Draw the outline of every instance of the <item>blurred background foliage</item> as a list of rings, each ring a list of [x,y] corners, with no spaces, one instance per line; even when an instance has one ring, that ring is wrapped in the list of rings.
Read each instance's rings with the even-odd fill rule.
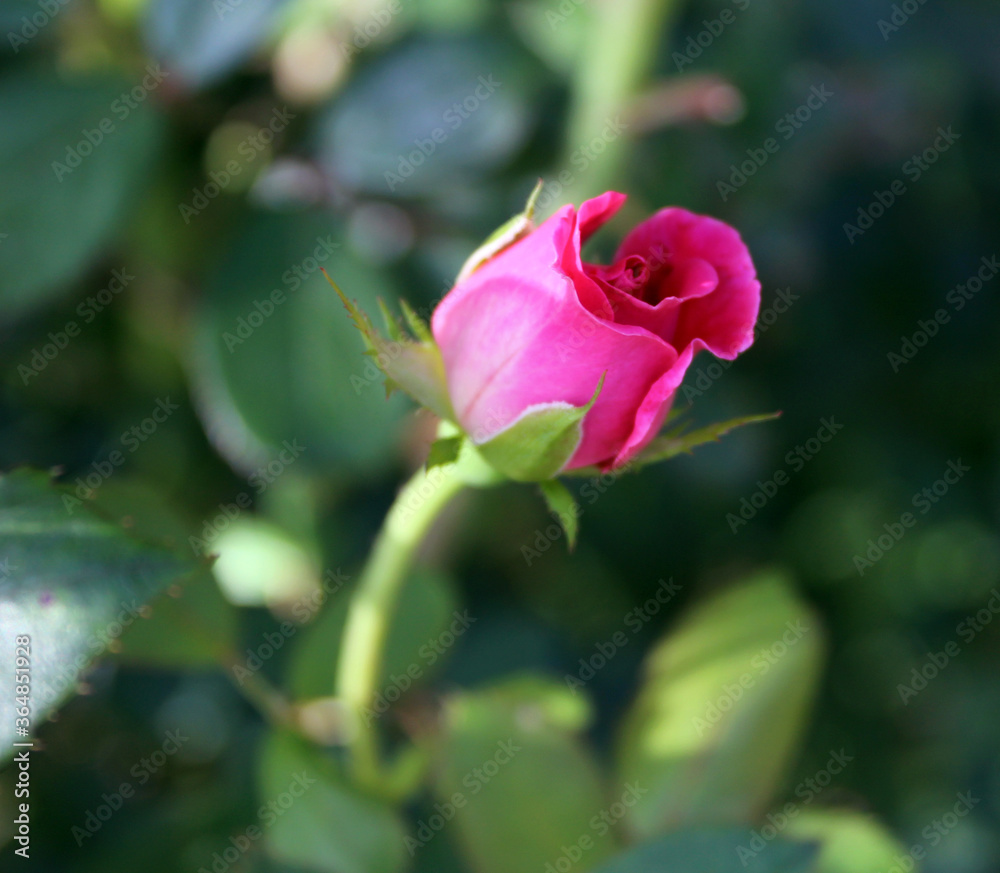
[[[783,804],[839,750],[853,759],[784,835],[823,836],[825,873],[881,873],[904,848],[923,843],[929,873],[985,873],[1000,868],[1000,635],[992,622],[970,636],[965,619],[986,609],[1000,580],[1000,361],[996,280],[958,307],[949,293],[997,255],[999,7],[985,0],[904,4],[775,0],[370,0],[3,0],[0,48],[0,467],[58,468],[71,491],[97,471],[92,503],[136,532],[221,557],[135,623],[40,736],[46,749],[33,757],[33,869],[186,871],[209,865],[304,765],[324,774],[321,787],[232,870],[542,872],[633,779],[655,789],[655,815],[626,820],[574,866],[585,870],[665,826],[743,824],[742,834],[654,850],[709,865]],[[637,477],[577,484],[583,510],[579,548],[569,555],[536,495],[522,486],[466,496],[438,530],[401,606],[386,675],[418,663],[423,675],[380,721],[389,736],[411,736],[436,760],[429,785],[402,810],[354,794],[318,749],[267,726],[240,691],[276,714],[268,687],[242,688],[233,675],[276,632],[288,643],[254,671],[297,702],[314,738],[336,741],[337,719],[328,702],[346,594],[400,480],[424,458],[434,424],[385,392],[319,266],[368,309],[401,296],[429,314],[473,246],[519,207],[540,175],[543,213],[613,186],[631,195],[624,213],[591,247],[605,258],[629,224],[667,203],[718,216],[738,227],[755,255],[764,290],[759,342],[730,369],[697,358],[679,403],[704,422],[778,408],[784,416]],[[722,737],[690,726],[789,622],[804,617],[813,630],[729,716]],[[510,733],[528,751],[411,859],[403,842]],[[191,738],[92,836],[72,832],[173,729]],[[562,681],[624,628],[627,640],[577,694]],[[420,653],[466,606],[475,620],[434,663]],[[961,649],[915,697],[898,689],[952,641]],[[970,471],[922,510],[911,501],[960,459]],[[127,436],[163,398],[179,407],[142,439]],[[945,835],[932,828],[966,791],[979,800]],[[11,768],[0,772],[0,841],[10,840]],[[813,869],[790,846],[762,854],[782,871]],[[627,624],[668,579],[680,587],[661,609]],[[917,523],[883,553],[876,541],[909,510]],[[742,181],[733,173],[772,137],[780,147]],[[897,179],[906,187],[889,209],[870,206]],[[930,337],[913,336],[942,308],[950,318]],[[826,443],[809,442],[831,416],[842,428]],[[118,449],[125,461],[105,478],[97,467]],[[606,869],[633,872],[647,856],[631,855]],[[817,91],[832,95],[784,124]],[[912,163],[939,139],[933,164]]]

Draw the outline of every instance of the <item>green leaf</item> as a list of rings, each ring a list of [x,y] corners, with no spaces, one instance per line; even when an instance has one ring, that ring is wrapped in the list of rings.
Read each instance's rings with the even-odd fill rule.
[[[793,843],[779,838],[771,841],[766,849],[757,856],[741,855],[740,849],[746,845],[749,836],[744,830],[710,829],[687,831],[671,834],[630,850],[596,869],[593,873],[820,873],[816,867],[817,845],[810,843]]]
[[[258,0],[252,3],[235,2],[222,4],[206,3],[201,0],[152,0],[145,11],[143,34],[152,54],[163,61],[180,75],[188,87],[203,87],[218,80],[242,62],[277,29],[283,8],[289,5],[287,0]]]
[[[520,239],[528,235],[534,229],[534,212],[537,200],[544,186],[544,181],[539,179],[528,198],[524,211],[513,217],[498,228],[470,255],[463,265],[456,280],[456,284],[461,282],[487,261]]]
[[[571,492],[558,480],[553,479],[541,482],[539,486],[551,513],[557,517],[567,536],[568,547],[572,551],[575,546],[578,529],[578,522],[580,511],[575,499]]]
[[[11,665],[17,637],[30,637],[31,723],[36,730],[46,715],[73,691],[80,674],[92,660],[115,646],[123,629],[148,613],[145,602],[197,566],[197,562],[163,547],[143,542],[119,526],[97,516],[88,506],[67,492],[52,486],[46,473],[21,470],[0,477],[0,640],[5,664]],[[4,669],[0,689],[0,756],[8,756],[15,736],[13,672]]]
[[[182,669],[215,667],[230,658],[235,650],[238,625],[237,611],[224,597],[206,561],[193,573],[151,601],[152,615],[145,621],[133,624],[122,634],[119,660],[165,668]],[[107,517],[118,521],[132,533],[150,540],[162,540],[167,546],[189,549],[186,541],[192,529],[166,503],[161,493],[139,481],[113,478],[105,482],[96,493],[93,505]]]
[[[453,695],[445,704],[443,733],[437,746],[434,791],[441,805],[448,803],[458,807],[448,827],[474,873],[521,873],[533,870],[541,871],[561,858],[565,847],[580,845],[582,837],[590,841],[586,854],[588,866],[599,862],[615,851],[615,829],[601,821],[600,815],[627,790],[623,785],[605,794],[597,764],[577,735],[589,715],[581,695],[574,695],[565,685],[541,678],[530,677],[511,680],[496,687]],[[420,851],[428,838],[417,829],[415,851]]]
[[[453,420],[455,416],[451,406],[441,352],[432,338],[419,342],[403,334],[399,324],[379,299],[379,304],[387,324],[391,339],[387,340],[375,329],[366,313],[353,301],[348,298],[327,273],[326,278],[333,287],[362,336],[366,350],[386,377],[387,393],[399,388],[407,392],[411,397],[443,419]],[[411,322],[418,316],[406,307],[407,317]],[[417,332],[427,334],[426,328]]]
[[[476,450],[485,460],[502,473],[515,481],[538,482],[550,479],[562,469],[576,451],[582,437],[582,421],[596,401],[604,382],[603,374],[593,395],[585,406],[576,407],[564,402],[541,404],[529,408],[512,424],[486,442],[477,445]]]
[[[9,121],[0,126],[0,207],[0,320],[9,321],[50,302],[91,264],[141,200],[163,137],[162,118],[152,98],[120,118],[125,105],[118,99],[138,83],[127,78],[77,78],[72,85],[53,76],[21,71],[0,77],[0,117]]]
[[[350,190],[360,190],[381,199],[388,197],[439,200],[446,210],[460,203],[459,194],[507,163],[521,149],[534,126],[532,106],[546,79],[539,75],[541,65],[511,41],[455,26],[458,15],[469,9],[469,0],[457,5],[448,3],[447,25],[417,33],[388,52],[369,53],[336,96],[310,121],[318,163]],[[461,104],[477,94],[474,112]]]
[[[240,469],[251,471],[274,460],[286,441],[296,440],[305,448],[295,466],[330,473],[332,468],[358,473],[383,467],[396,442],[403,404],[386,403],[381,388],[382,376],[375,363],[356,353],[356,335],[337,298],[316,267],[319,261],[366,305],[374,306],[378,295],[392,297],[392,289],[383,274],[370,268],[341,243],[327,213],[314,212],[291,215],[254,213],[204,283],[189,364],[201,415],[214,444]],[[211,215],[200,215],[192,221],[211,221]]]
[[[816,809],[803,811],[791,819],[783,835],[793,838],[817,840],[821,846],[816,873],[870,873],[874,871],[890,870],[900,857],[908,851],[873,817],[851,810]]]
[[[465,439],[463,435],[438,438],[431,445],[426,464],[428,471],[434,467],[449,464],[455,462],[459,456]]]
[[[781,416],[781,412],[744,416],[712,424],[686,433],[687,424],[683,424],[654,439],[631,463],[630,469],[637,470],[646,465],[671,459],[680,454],[689,454],[696,447],[711,442],[717,442],[720,438],[736,428],[751,424],[774,420]]]
[[[815,615],[796,598],[787,580],[777,574],[763,574],[746,583],[723,591],[698,605],[652,652],[646,663],[644,684],[624,723],[617,742],[618,777],[624,781],[639,780],[650,787],[650,794],[629,814],[629,830],[642,838],[675,828],[753,822],[766,811],[792,760],[820,675],[824,639]]]
[[[405,828],[398,815],[386,803],[360,793],[344,779],[331,761],[316,748],[285,732],[274,732],[266,739],[259,763],[259,801],[264,812],[258,825],[265,833],[269,854],[277,860],[311,871],[334,873],[395,873],[406,866]]]
[[[593,11],[589,3],[555,8],[546,0],[520,0],[508,6],[512,24],[522,40],[543,60],[554,70],[564,76],[569,77],[585,46],[588,33],[593,17]]]
[[[151,602],[152,614],[149,620],[127,630],[122,637],[120,659],[126,662],[172,669],[198,669],[215,668],[230,661],[237,649],[236,638],[238,623],[236,610],[223,596],[209,570],[203,570]]]
[[[404,675],[414,664],[421,672],[418,678],[422,681],[442,665],[448,650],[435,645],[455,621],[457,602],[451,584],[443,575],[424,569],[417,569],[404,584],[390,627],[383,667],[382,689],[390,684],[392,675]],[[301,640],[297,640],[291,656],[290,679],[295,700],[332,696],[341,639],[345,623],[351,587],[346,585],[333,593],[314,622],[303,630]]]

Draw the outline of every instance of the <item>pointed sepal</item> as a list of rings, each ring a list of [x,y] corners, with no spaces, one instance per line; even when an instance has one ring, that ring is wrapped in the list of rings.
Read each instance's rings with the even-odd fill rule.
[[[484,459],[507,477],[516,481],[540,482],[553,478],[573,456],[582,439],[582,421],[596,401],[604,382],[603,374],[593,395],[586,405],[577,407],[562,401],[535,405],[526,409],[513,423],[489,440],[475,447]]]
[[[362,336],[366,351],[385,375],[387,394],[399,388],[443,419],[454,420],[441,354],[427,326],[407,304],[402,304],[404,317],[418,338],[410,337],[380,299],[379,305],[386,322],[389,338],[383,337],[375,327],[366,313],[344,294],[324,269],[325,276],[336,292]]]
[[[534,230],[534,212],[537,200],[545,183],[540,178],[535,187],[529,196],[524,211],[514,216],[494,231],[473,253],[464,263],[455,282],[461,282],[487,261]]]
[[[716,423],[691,431],[687,431],[688,424],[680,424],[657,437],[630,462],[629,470],[638,469],[649,464],[669,460],[681,454],[690,454],[694,448],[710,442],[718,442],[721,437],[742,426],[774,420],[781,416],[781,412],[740,417]]]
[[[581,511],[573,495],[565,485],[556,479],[551,479],[539,483],[540,490],[552,515],[557,518],[567,537],[568,548],[571,552],[575,547],[578,530],[578,521]]]

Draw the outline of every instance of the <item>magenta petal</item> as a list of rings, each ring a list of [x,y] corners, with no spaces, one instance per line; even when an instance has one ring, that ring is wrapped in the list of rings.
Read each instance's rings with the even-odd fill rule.
[[[611,462],[635,426],[635,411],[652,386],[677,360],[675,349],[646,331],[597,317],[585,306],[578,277],[583,275],[577,243],[579,230],[570,211],[561,210],[538,229],[479,269],[443,300],[432,318],[432,330],[442,352],[452,403],[461,426],[478,443],[486,441],[515,420],[527,407],[561,401],[577,406],[587,403],[602,377],[606,377],[600,396],[583,423],[583,439],[567,468]],[[591,218],[608,215],[618,205],[612,197],[592,208]],[[595,282],[584,277],[609,312],[610,307]]]
[[[583,202],[578,212],[577,222],[579,227],[581,244],[586,242],[589,237],[616,214],[628,197],[618,192],[609,191],[601,195]]]
[[[751,345],[760,302],[760,286],[748,251],[738,233],[728,225],[713,218],[697,215],[678,208],[669,208],[660,211],[628,233],[616,256],[616,260],[634,254],[650,258],[662,251],[668,265],[673,262],[684,266],[685,273],[680,279],[684,300],[678,312],[672,343],[677,349],[684,349],[696,340],[701,340],[704,347],[719,357],[731,359]],[[718,286],[711,291],[697,296],[691,293],[700,284],[703,289],[710,284],[710,275],[694,261],[703,261],[717,273]],[[669,293],[675,293],[673,277],[667,276],[664,283]]]
[[[661,427],[672,404],[676,392],[682,382],[694,355],[703,345],[698,341],[687,347],[670,369],[653,384],[638,408],[632,431],[617,455],[608,467],[613,469],[623,466],[655,438]]]
[[[720,283],[719,273],[711,263],[698,257],[690,257],[677,263],[669,273],[661,279],[657,290],[662,301],[669,299],[690,300],[705,296],[716,290]]]
[[[625,197],[611,191],[584,203],[578,211],[564,206],[529,235],[492,258],[451,291],[433,314],[432,331],[442,353],[450,397],[459,424],[475,443],[484,443],[514,422],[529,408],[556,403],[586,405],[603,377],[603,389],[582,424],[582,439],[566,470],[595,465],[605,469],[623,466],[651,441],[658,432],[695,353],[704,349],[729,359],[751,344],[761,291],[748,252],[736,232],[723,223],[678,209],[664,209],[627,235],[611,268],[582,264],[580,245],[620,208]]]

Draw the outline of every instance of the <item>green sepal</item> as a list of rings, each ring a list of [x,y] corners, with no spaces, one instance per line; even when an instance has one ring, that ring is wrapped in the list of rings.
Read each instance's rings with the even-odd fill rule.
[[[671,459],[681,454],[690,454],[697,447],[710,442],[718,442],[722,436],[739,427],[746,425],[774,420],[781,416],[780,412],[739,417],[716,423],[688,432],[689,422],[681,423],[658,436],[635,457],[621,467],[611,471],[613,476],[637,471],[648,465]],[[571,470],[567,475],[588,477],[608,473],[595,466]],[[679,417],[684,413],[674,414],[673,410],[668,418],[668,423]]]
[[[486,262],[514,243],[526,236],[534,229],[534,212],[536,203],[544,184],[540,178],[529,196],[524,211],[514,216],[494,231],[473,253],[464,263],[455,282],[461,282]]]
[[[426,464],[426,469],[429,470],[437,466],[441,466],[453,463],[458,459],[465,437],[462,435],[438,438],[431,445]]]
[[[405,341],[406,337],[396,317],[392,314],[384,300],[378,297],[377,304],[385,322],[387,332],[390,340],[397,342]]]
[[[488,441],[476,446],[477,451],[490,465],[514,481],[539,482],[552,479],[569,461],[582,439],[582,421],[597,400],[604,382],[603,374],[593,395],[585,406],[576,407],[564,402],[541,404],[529,408],[512,424]]]
[[[335,290],[362,336],[366,354],[370,355],[385,375],[387,394],[398,388],[443,419],[454,420],[455,416],[448,393],[444,367],[440,351],[433,339],[427,326],[407,304],[402,304],[404,316],[418,338],[407,335],[397,320],[380,299],[379,306],[385,318],[390,339],[383,337],[374,326],[366,313],[353,301],[349,300],[324,269],[324,275]]]
[[[410,328],[417,340],[424,342],[433,343],[434,341],[429,327],[424,319],[415,312],[405,299],[400,299],[400,307]]]
[[[694,448],[710,442],[718,442],[722,436],[737,428],[747,425],[774,420],[781,416],[781,411],[763,414],[744,416],[716,423],[688,432],[689,423],[683,423],[657,437],[636,456],[631,463],[631,469],[638,469],[646,465],[672,459],[680,454],[690,454]]]
[[[578,519],[580,510],[574,497],[565,485],[556,479],[551,479],[539,483],[540,490],[550,511],[559,521],[567,537],[568,548],[571,552],[575,546],[578,530]]]

